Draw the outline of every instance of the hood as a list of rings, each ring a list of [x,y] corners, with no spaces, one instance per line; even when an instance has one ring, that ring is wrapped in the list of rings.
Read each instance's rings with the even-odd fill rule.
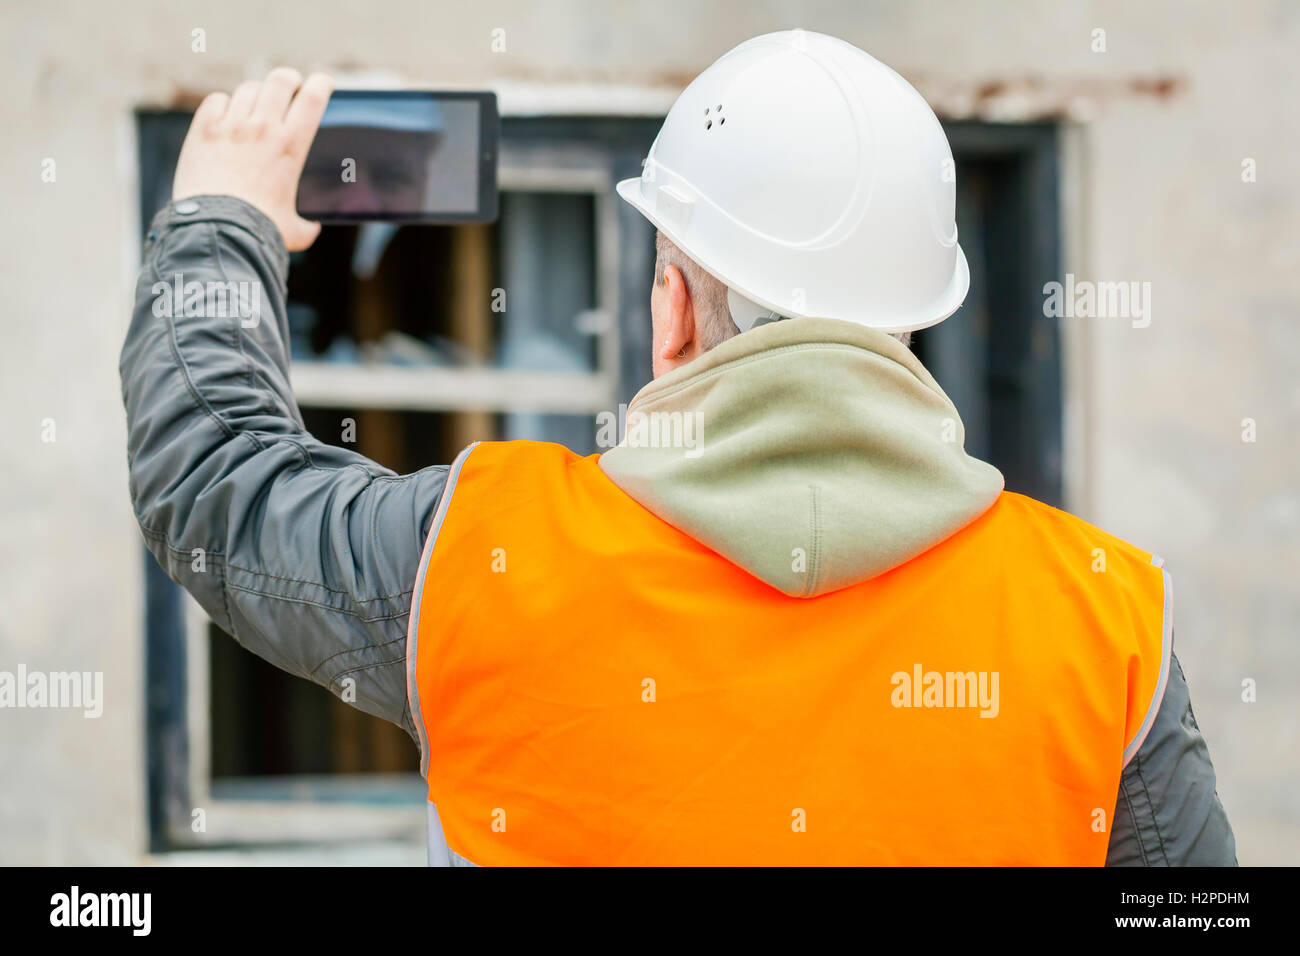
[[[965,453],[963,426],[954,405],[909,349],[887,334],[837,319],[797,318],[769,323],[737,336],[643,387],[629,405],[623,441],[600,457],[600,467],[612,481],[649,511],[785,594],[808,598],[850,586],[888,571],[942,541],[983,514],[1003,490],[1003,477],[996,468]]]

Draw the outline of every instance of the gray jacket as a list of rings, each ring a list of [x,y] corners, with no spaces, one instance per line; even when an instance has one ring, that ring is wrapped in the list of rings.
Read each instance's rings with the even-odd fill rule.
[[[230,197],[210,196],[174,203],[156,215],[149,231],[133,317],[119,363],[127,415],[131,497],[145,541],[168,574],[190,592],[218,625],[248,649],[279,667],[339,693],[351,677],[358,707],[398,724],[417,736],[407,700],[405,657],[407,623],[422,547],[448,477],[445,465],[401,477],[354,452],[322,443],[307,433],[289,385],[286,304],[287,255],[277,229],[256,209]],[[1234,838],[1217,794],[1208,748],[1196,724],[1181,667],[1174,656],[1154,724],[1123,772],[1110,832],[1109,865],[1231,865],[1236,863]],[[171,293],[179,282],[228,291],[255,288],[261,312],[253,318],[247,309],[190,309]]]

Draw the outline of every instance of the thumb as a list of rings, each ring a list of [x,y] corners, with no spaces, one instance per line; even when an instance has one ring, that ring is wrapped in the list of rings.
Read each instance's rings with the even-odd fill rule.
[[[294,216],[291,220],[281,226],[281,230],[286,248],[289,252],[294,252],[304,250],[311,246],[321,231],[321,224]]]

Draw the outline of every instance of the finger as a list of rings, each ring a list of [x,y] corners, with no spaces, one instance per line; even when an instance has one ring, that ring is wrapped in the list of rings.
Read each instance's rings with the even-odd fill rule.
[[[305,161],[307,151],[314,138],[334,87],[332,78],[322,73],[312,73],[298,90],[286,114],[286,122],[295,155],[300,154]]]
[[[225,92],[213,92],[204,98],[195,112],[191,127],[207,131],[218,124],[223,118],[228,108],[231,99]]]
[[[251,113],[257,99],[259,88],[261,84],[255,81],[246,81],[236,88],[226,113],[226,119],[230,121],[237,121],[247,118]]]
[[[302,83],[301,74],[296,70],[286,67],[280,67],[272,70],[262,84],[252,113],[272,122],[278,122],[283,119],[294,93]]]

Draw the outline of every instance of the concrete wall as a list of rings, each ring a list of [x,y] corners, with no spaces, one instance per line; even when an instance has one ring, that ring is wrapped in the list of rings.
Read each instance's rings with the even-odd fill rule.
[[[61,711],[0,711],[0,862],[118,862],[138,859],[144,848],[141,577],[136,535],[127,500],[116,361],[138,252],[131,109],[234,83],[279,62],[445,85],[507,84],[526,92],[539,83],[593,109],[662,103],[721,52],[750,35],[797,25],[841,35],[899,69],[945,114],[1005,120],[1056,117],[1066,123],[1066,270],[1082,279],[1151,282],[1152,322],[1144,329],[1125,320],[1065,319],[1069,490],[1074,511],[1166,558],[1175,580],[1177,644],[1246,864],[1300,862],[1300,768],[1297,543],[1300,526],[1300,419],[1297,216],[1300,127],[1295,123],[1300,7],[1287,2],[1042,4],[993,2],[911,3],[585,2],[179,3],[10,4],[0,11],[3,228],[0,232],[0,389],[0,511],[0,669],[103,671],[107,706],[98,721]],[[491,52],[492,29],[505,29],[506,52]],[[193,29],[206,30],[206,53],[191,51]],[[43,159],[56,160],[56,182],[41,182]],[[1241,701],[1246,678],[1258,681],[1258,701]],[[1241,181],[1246,157],[1257,163],[1257,182]],[[1257,441],[1242,442],[1244,418],[1256,422]],[[44,419],[55,420],[55,442],[41,441]],[[1093,52],[1095,28],[1105,29],[1106,52]]]

